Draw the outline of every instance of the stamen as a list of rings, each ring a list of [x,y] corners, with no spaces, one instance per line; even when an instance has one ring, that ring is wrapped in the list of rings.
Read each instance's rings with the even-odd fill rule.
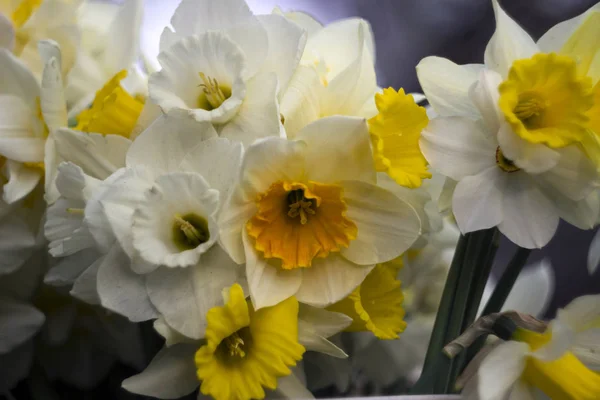
[[[546,103],[540,96],[530,92],[526,92],[519,95],[519,100],[516,106],[513,111],[517,118],[524,123],[530,123],[534,121],[527,121],[533,118],[538,117],[542,114],[546,107]]]
[[[80,208],[66,208],[66,211],[71,214],[83,215],[84,213],[84,209]]]
[[[210,106],[214,108],[218,108],[226,99],[226,97],[219,85],[218,81],[214,78],[208,77],[201,71],[199,74],[203,82],[200,86],[202,87]]]
[[[496,151],[496,162],[499,167],[500,168],[504,171],[510,173],[519,171],[520,169],[519,167],[515,165],[513,161],[505,157],[502,152],[499,146]]]
[[[289,210],[287,214],[289,217],[294,218],[300,215],[300,221],[302,225],[306,224],[308,221],[308,214],[315,215],[316,211],[311,208],[313,206],[314,200],[310,199],[306,199],[304,196],[304,192],[301,188],[293,191],[288,194],[288,202]]]
[[[191,223],[178,214],[174,216],[175,225],[183,234],[188,244],[192,247],[196,247],[201,244],[207,241],[206,233],[198,229]]]
[[[224,339],[226,347],[227,347],[229,355],[232,357],[236,356],[240,358],[244,358],[246,356],[246,352],[242,349],[245,344],[244,340],[239,336],[238,332],[236,332]]]

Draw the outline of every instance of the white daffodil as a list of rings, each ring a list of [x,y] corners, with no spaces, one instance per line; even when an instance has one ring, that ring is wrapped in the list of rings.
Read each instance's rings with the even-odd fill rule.
[[[313,398],[311,394],[296,376],[295,366],[301,359],[306,350],[333,352],[340,357],[346,355],[326,339],[349,325],[350,319],[344,315],[300,305],[293,296],[273,306],[256,310],[250,301],[245,299],[244,290],[237,284],[227,289],[225,305],[209,309],[207,316],[206,342],[191,341],[160,327],[167,340],[167,346],[157,354],[145,371],[124,381],[122,387],[131,392],[166,399],[176,398],[189,394],[200,386],[199,398],[209,395],[218,400],[233,399],[242,400],[259,399],[273,395],[279,398]]]
[[[117,170],[98,185],[91,178],[83,176],[75,165],[62,165],[59,186],[64,197],[61,204],[69,208],[66,213],[58,206],[52,211],[53,223],[46,223],[46,230],[58,233],[51,243],[52,252],[69,254],[69,247],[88,243],[90,236],[96,244],[95,249],[102,255],[81,276],[84,294],[90,282],[97,279],[97,291],[102,305],[135,321],[147,320],[162,315],[169,325],[189,337],[198,339],[203,336],[206,323],[203,319],[207,309],[221,302],[220,289],[239,280],[242,271],[218,245],[219,231],[216,219],[221,203],[227,196],[239,166],[242,146],[217,136],[211,124],[202,124],[189,120],[177,120],[165,116],[157,121],[134,141],[126,155],[125,167]],[[83,207],[83,220],[77,218],[69,231],[68,241],[61,240],[59,229],[66,226],[69,210],[81,212]],[[75,132],[61,131],[66,141],[72,141],[78,146],[87,146]],[[73,291],[78,291],[77,281]]]
[[[38,50],[38,40],[52,40],[58,43],[63,51],[62,74],[64,78],[75,62],[75,56],[79,43],[80,36],[77,24],[77,10],[80,4],[80,0],[22,0],[18,1],[2,0],[0,4],[0,47],[8,49],[26,65],[39,80],[47,60],[41,59]]]
[[[249,147],[246,152],[237,184],[221,215],[221,242],[235,261],[246,264],[246,273],[253,305],[258,309],[275,304],[294,295],[300,302],[318,306],[326,306],[342,299],[358,286],[377,263],[386,262],[398,256],[412,244],[420,234],[419,217],[411,206],[391,193],[375,185],[376,174],[369,144],[368,128],[364,119],[339,116],[323,118],[307,126],[291,141],[278,138],[265,139]]]
[[[69,74],[66,92],[66,98],[70,105],[75,107],[79,104],[87,106],[91,101],[95,92],[101,88],[107,80],[122,70],[130,70],[130,75],[125,82],[128,89],[135,93],[140,92],[146,94],[145,79],[140,71],[133,66],[138,60],[140,53],[140,31],[142,19],[143,4],[142,0],[127,0],[122,5],[85,1],[79,9],[78,22],[81,32],[81,42],[74,65]]]
[[[597,231],[593,238],[588,250],[587,265],[590,276],[594,274],[598,267],[600,263],[600,231]]]
[[[581,228],[591,228],[596,220],[598,211],[597,198],[593,192],[598,178],[596,168],[580,149],[574,145],[554,150],[546,148],[551,154],[533,150],[540,161],[538,165],[545,164],[551,167],[534,173],[518,166],[504,153],[506,148],[501,139],[501,133],[507,125],[498,107],[499,94],[497,88],[500,78],[496,72],[488,70],[481,72],[480,80],[470,89],[470,95],[481,115],[476,121],[471,117],[446,117],[433,119],[422,133],[420,142],[422,151],[432,167],[457,182],[452,201],[452,209],[460,230],[464,233],[497,226],[502,233],[519,246],[529,248],[542,247],[551,239],[557,229],[559,217]]]
[[[279,135],[280,119],[278,93],[284,90],[296,68],[306,39],[303,30],[280,15],[254,16],[243,0],[185,0],[180,3],[171,20],[172,30],[167,27],[162,34],[158,59],[162,69],[149,77],[149,98],[167,114],[211,122],[221,137],[249,144],[258,138],[266,136],[266,132]]]
[[[336,115],[360,116],[366,118],[371,118],[377,114],[373,95],[378,91],[374,66],[375,48],[371,28],[367,21],[355,18],[336,22],[320,29],[310,35],[305,47],[300,64],[281,100],[281,112],[288,137],[293,138],[306,125],[322,117]],[[308,24],[290,19],[304,28]]]
[[[462,395],[467,399],[494,399],[527,400],[535,398],[534,390],[539,390],[552,399],[573,399],[590,400],[597,399],[600,394],[600,376],[592,370],[600,368],[597,353],[600,347],[599,325],[600,295],[590,295],[578,298],[559,312],[557,318],[544,330],[538,332],[519,327],[513,332],[509,341],[498,343],[481,362],[475,375],[466,385]]]
[[[2,108],[0,135],[0,155],[5,158],[4,173],[9,182],[4,185],[3,199],[8,203],[12,203],[25,197],[33,190],[43,176],[45,176],[46,196],[52,198],[54,191],[53,186],[56,160],[52,133],[56,128],[67,125],[67,118],[60,70],[61,55],[56,43],[42,40],[39,44],[40,53],[45,62],[41,88],[33,75],[22,62],[5,49],[0,49],[1,76],[0,97]]]

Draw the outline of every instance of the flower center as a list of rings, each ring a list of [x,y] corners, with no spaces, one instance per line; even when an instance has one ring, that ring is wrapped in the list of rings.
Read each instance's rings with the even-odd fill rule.
[[[513,161],[505,157],[502,152],[499,146],[496,151],[496,162],[499,168],[506,172],[512,173],[520,170],[520,168],[515,165]]]
[[[339,252],[341,248],[348,247],[351,240],[356,238],[357,226],[346,217],[346,205],[343,199],[341,186],[313,182],[305,183],[276,181],[266,192],[259,195],[257,201],[257,212],[247,223],[246,228],[249,236],[255,240],[255,248],[263,254],[265,258],[273,258],[281,260],[283,269],[291,269],[301,267],[310,267],[314,257],[324,258],[331,252]]]
[[[223,340],[219,346],[221,353],[231,360],[236,360],[242,359],[246,357],[246,352],[250,333],[248,328],[243,328],[238,331],[227,337]],[[246,341],[245,341],[243,337],[246,337]]]
[[[519,101],[514,110],[514,112],[518,119],[522,121],[527,128],[535,128],[538,119],[534,117],[539,117],[546,107],[544,100],[536,93],[530,92],[526,93],[519,94]]]
[[[83,111],[76,116],[77,122],[75,129],[85,132],[89,132],[105,134],[116,134],[129,138],[134,128],[144,106],[144,101],[138,96],[133,96],[122,88],[119,82],[127,76],[127,70],[122,70],[113,76],[97,93],[90,108]]]
[[[292,218],[300,217],[300,221],[302,225],[306,224],[308,221],[308,214],[315,215],[316,213],[313,207],[316,208],[317,206],[315,199],[307,199],[304,195],[304,190],[300,189],[296,189],[288,193],[287,200],[289,208],[287,215]]]
[[[511,67],[508,77],[498,88],[500,95],[499,106],[506,120],[519,136],[532,143],[543,143],[554,148],[558,148],[582,141],[588,128],[589,118],[586,114],[593,104],[591,79],[577,74],[577,65],[574,59],[563,55],[539,53],[528,59],[516,60]]]
[[[221,106],[223,102],[231,96],[231,89],[227,87],[219,85],[218,81],[214,78],[207,76],[201,71],[199,75],[203,82],[198,86],[202,87],[202,92],[198,99],[198,107],[209,111],[217,108]]]
[[[208,223],[206,219],[194,213],[183,215],[175,214],[172,230],[173,236],[173,241],[178,249],[182,251],[189,250],[195,248],[201,244],[207,242],[210,238],[210,233],[208,227]]]

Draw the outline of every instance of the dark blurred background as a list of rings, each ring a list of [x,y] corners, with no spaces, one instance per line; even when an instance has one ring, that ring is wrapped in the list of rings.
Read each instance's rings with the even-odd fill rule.
[[[485,0],[247,0],[254,13],[268,13],[278,4],[284,11],[299,10],[307,12],[325,24],[348,17],[363,17],[371,23],[376,40],[378,82],[380,86],[404,87],[409,92],[420,91],[414,67],[423,57],[434,55],[445,57],[459,64],[482,62],[485,47],[494,30],[494,18],[491,1]],[[594,232],[579,230],[561,222],[558,233],[544,249],[534,251],[530,257],[530,262],[547,257],[552,263],[556,279],[555,294],[547,312],[547,316],[553,316],[557,308],[565,305],[579,295],[590,293],[600,293],[600,271],[590,278],[586,265],[587,253]],[[537,40],[552,25],[581,13],[598,1],[592,0],[505,0],[500,2],[509,14]],[[119,388],[123,379],[137,372],[120,364],[112,370],[110,374],[96,390],[84,392],[60,383],[52,384],[57,397],[36,397],[52,399],[142,399],[146,397],[128,394]],[[158,39],[163,28],[167,23],[179,0],[145,0],[146,6],[142,39],[142,46],[147,55],[154,57],[158,51]],[[151,322],[142,325],[145,338],[144,345],[150,358],[161,346],[161,339],[153,332]],[[503,238],[498,254],[494,274],[500,273],[514,252],[515,246]],[[29,388],[35,383],[28,379],[13,392],[15,399],[31,399]]]

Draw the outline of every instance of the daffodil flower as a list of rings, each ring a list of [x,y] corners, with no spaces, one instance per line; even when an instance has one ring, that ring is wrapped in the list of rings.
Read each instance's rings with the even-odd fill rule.
[[[344,298],[359,284],[377,263],[386,262],[398,256],[416,240],[420,233],[420,221],[413,208],[393,194],[375,185],[375,172],[369,144],[368,130],[364,119],[338,116],[323,118],[305,127],[294,140],[275,138],[264,139],[249,147],[245,154],[240,175],[232,194],[220,217],[221,242],[235,262],[246,263],[246,273],[253,305],[258,309],[275,304],[294,295],[301,302],[317,306],[327,306]]]
[[[181,2],[170,21],[174,31],[166,27],[161,37],[159,60],[162,69],[149,77],[149,98],[169,115],[211,122],[221,137],[248,144],[268,133],[279,135],[280,119],[278,95],[286,86],[297,65],[306,39],[303,31],[280,15],[254,16],[243,0],[211,1],[186,1]]]
[[[58,43],[63,52],[61,73],[64,78],[75,62],[75,57],[79,43],[79,30],[77,24],[77,11],[80,0],[25,0],[15,1],[3,0],[0,4],[0,47],[8,49],[26,65],[38,80],[41,78],[46,60],[40,57],[38,50],[38,40],[51,40]]]
[[[27,196],[36,186],[43,176],[45,176],[46,196],[52,197],[55,168],[55,153],[52,132],[56,129],[67,124],[66,106],[64,100],[60,66],[61,54],[54,42],[42,41],[40,45],[40,52],[46,61],[41,87],[29,69],[11,53],[4,49],[0,49],[0,55],[2,87],[0,98],[3,103],[0,132],[0,154],[3,158],[4,169],[8,182],[4,187],[4,200],[8,203],[13,203]]]
[[[596,354],[600,344],[598,332],[600,297],[595,294],[578,298],[565,308],[559,311],[557,317],[544,332],[536,332],[519,327],[513,332],[509,341],[497,343],[481,362],[474,377],[468,381],[462,395],[468,399],[495,399],[508,398],[512,400],[532,399],[537,388],[553,399],[570,399],[587,400],[597,399],[600,394],[600,375],[594,371],[599,366]]]
[[[199,385],[201,394],[209,395],[218,400],[233,399],[241,400],[260,399],[274,391],[281,398],[312,398],[311,394],[294,374],[294,367],[301,360],[305,350],[323,351],[323,342],[330,343],[322,335],[331,336],[347,326],[350,322],[349,318],[336,313],[301,306],[295,298],[291,297],[275,305],[257,310],[246,297],[241,286],[234,283],[227,291],[225,305],[209,309],[207,315],[206,341],[191,341],[163,327],[158,329],[167,335],[167,346],[157,354],[145,371],[124,381],[122,387],[131,392],[166,399],[176,398],[192,393]]]

